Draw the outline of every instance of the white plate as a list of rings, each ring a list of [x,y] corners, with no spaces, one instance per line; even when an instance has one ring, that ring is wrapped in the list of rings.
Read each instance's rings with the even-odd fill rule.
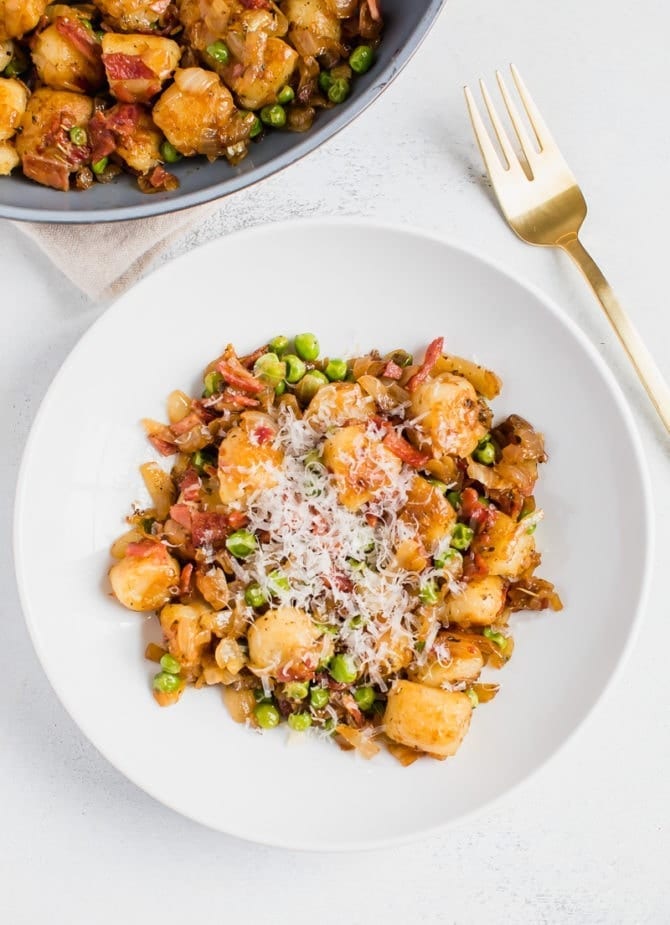
[[[98,749],[131,780],[170,807],[209,826],[254,841],[295,848],[344,849],[384,845],[441,827],[499,797],[542,765],[583,721],[610,682],[630,641],[646,588],[651,548],[651,516],[646,472],[630,414],[611,375],[580,332],[544,297],[478,257],[426,235],[350,221],[315,221],[260,228],[212,243],[163,268],[117,302],[82,339],[56,377],[38,415],[24,457],[16,503],[16,566],[26,620],[43,667],[67,710]],[[515,616],[516,651],[512,661],[500,674],[501,692],[495,701],[476,710],[470,732],[457,756],[443,763],[425,759],[405,770],[386,754],[368,762],[311,738],[289,745],[284,729],[261,735],[232,724],[215,689],[188,691],[176,708],[158,709],[149,690],[154,667],[142,658],[147,640],[160,638],[155,623],[125,611],[107,595],[108,546],[121,531],[131,501],[144,498],[137,466],[152,455],[138,422],[142,416],[164,418],[165,397],[174,388],[198,390],[200,370],[229,341],[245,352],[274,334],[316,331],[325,353],[340,355],[376,347],[383,351],[400,346],[419,352],[433,337],[443,333],[449,350],[479,360],[502,375],[505,389],[494,405],[497,416],[517,411],[545,432],[551,461],[542,469],[538,498],[547,515],[536,536],[545,559],[539,572],[556,582],[567,608],[562,613]]]

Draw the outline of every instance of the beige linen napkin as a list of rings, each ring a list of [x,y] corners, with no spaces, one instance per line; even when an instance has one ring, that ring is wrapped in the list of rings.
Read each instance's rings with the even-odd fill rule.
[[[133,284],[158,256],[162,253],[180,236],[197,226],[220,207],[220,203],[213,203],[170,214],[131,221],[82,225],[14,223],[17,228],[33,240],[72,282],[93,299],[98,299],[118,295]]]

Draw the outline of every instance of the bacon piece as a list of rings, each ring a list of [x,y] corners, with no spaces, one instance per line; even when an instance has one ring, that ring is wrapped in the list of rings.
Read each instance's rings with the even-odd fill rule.
[[[489,571],[488,567],[483,558],[478,552],[468,552],[464,558],[463,565],[463,578],[467,581],[471,579],[485,577]]]
[[[382,371],[381,376],[392,379],[397,380],[401,378],[403,371],[401,367],[390,359]]]
[[[187,563],[183,568],[181,572],[179,586],[179,592],[181,596],[187,596],[190,592],[190,588],[193,571],[193,563]]]
[[[161,165],[156,165],[153,169],[147,176],[148,182],[153,191],[171,191],[179,188],[179,182],[176,176],[168,171]]]
[[[101,56],[101,47],[93,34],[83,24],[81,20],[67,17],[58,17],[55,21],[56,30],[79,52],[91,63],[99,63]]]
[[[229,533],[229,518],[224,514],[213,512],[193,512],[191,519],[191,523],[192,537],[194,546],[213,545],[224,539]]]
[[[68,191],[70,170],[64,163],[46,155],[28,153],[22,157],[22,168],[25,175],[39,183],[61,191]]]
[[[470,526],[474,529],[477,534],[486,534],[491,528],[496,519],[497,513],[494,509],[481,503],[477,492],[473,487],[469,487],[463,490],[461,497],[461,513],[463,517],[468,519]]]
[[[232,511],[227,516],[230,527],[234,530],[241,528],[248,522],[247,516],[243,513],[239,511]]]
[[[216,367],[228,384],[245,393],[257,394],[263,391],[264,385],[245,368],[235,356],[228,359],[219,361]]]
[[[381,518],[369,512],[365,514],[365,519],[368,525],[373,528],[379,524]]]
[[[181,499],[185,502],[198,501],[201,484],[200,478],[196,469],[192,467],[187,469],[179,483],[179,488]]]
[[[170,430],[175,437],[181,436],[196,427],[201,425],[202,421],[199,415],[196,411],[192,411],[185,417],[179,421],[174,423],[169,426]]]
[[[250,369],[253,367],[258,358],[268,352],[269,346],[267,344],[260,347],[252,353],[239,358],[241,363],[245,368]]]
[[[391,452],[403,461],[414,468],[422,468],[430,461],[430,456],[421,452],[414,447],[390,426],[386,434],[383,439],[382,442]]]
[[[263,445],[271,441],[275,435],[275,430],[267,424],[260,424],[254,431],[254,436],[258,444],[259,445]]]
[[[125,555],[130,557],[143,558],[154,556],[162,558],[166,558],[168,554],[166,548],[161,542],[150,539],[145,539],[140,541],[128,544],[125,551]]]
[[[120,103],[105,111],[97,111],[89,122],[89,135],[92,147],[91,161],[94,163],[114,152],[120,139],[124,139],[133,134],[137,127],[143,111],[142,107],[138,104]]]
[[[117,52],[113,53],[103,54],[102,58],[108,77],[110,81],[120,81],[130,79],[140,79],[155,80],[157,76],[155,72],[147,65],[139,55],[132,55]]]
[[[355,724],[359,728],[364,725],[365,719],[353,696],[349,693],[344,693],[341,698],[342,705],[353,720]]]
[[[187,530],[191,530],[192,526],[192,515],[191,510],[186,503],[178,503],[170,507],[170,518]]]
[[[423,363],[415,375],[411,377],[406,387],[410,393],[416,390],[428,377],[435,364],[443,352],[444,339],[440,337],[432,341],[428,346]]]
[[[149,435],[148,440],[161,455],[166,456],[174,455],[178,450],[176,445],[161,438],[156,435]]]
[[[260,401],[233,388],[228,388],[221,395],[216,396],[217,400],[222,402],[224,406],[230,410],[242,410],[246,408],[255,408],[260,406]]]

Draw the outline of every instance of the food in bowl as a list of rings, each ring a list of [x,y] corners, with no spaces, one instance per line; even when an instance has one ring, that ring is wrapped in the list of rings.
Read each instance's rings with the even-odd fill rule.
[[[489,402],[502,385],[495,373],[444,352],[442,337],[431,342],[420,365],[405,350],[340,359],[320,359],[316,336],[302,333],[292,344],[283,336],[240,358],[231,345],[205,369],[203,394],[195,399],[178,390],[168,397],[168,424],[144,420],[147,437],[160,456],[175,458],[169,474],[154,460],[140,468],[153,505],[129,515],[130,529],[113,544],[109,577],[115,598],[132,611],[157,613],[165,644],[148,646],[147,657],[161,664],[153,682],[153,695],[160,706],[176,704],[186,688],[219,685],[232,718],[264,730],[285,722],[297,733],[312,729],[371,758],[383,743],[405,765],[424,754],[443,759],[456,753],[468,729],[474,707],[495,697],[499,685],[481,679],[484,668],[501,668],[513,654],[510,615],[519,610],[562,609],[554,585],[534,575],[540,559],[533,534],[543,515],[533,498],[539,465],[547,460],[543,437],[516,414],[494,425]]]
[[[27,178],[58,190],[87,189],[97,182],[107,183],[123,171],[136,175],[140,190],[149,193],[176,189],[180,184],[168,168],[185,157],[225,158],[232,166],[240,162],[267,131],[309,131],[319,110],[342,104],[349,96],[352,81],[372,67],[384,24],[377,0],[176,0],[97,0],[92,4],[67,5],[0,0],[0,175],[8,175],[18,166]]]

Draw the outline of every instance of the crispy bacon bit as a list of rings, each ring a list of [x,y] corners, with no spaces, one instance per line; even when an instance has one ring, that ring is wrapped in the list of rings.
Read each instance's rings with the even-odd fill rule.
[[[248,521],[247,515],[239,511],[231,511],[227,516],[230,527],[234,530],[236,530],[244,526]]]
[[[149,539],[145,539],[140,541],[127,544],[125,555],[130,557],[143,558],[151,556],[158,556],[162,558],[167,557],[167,551],[164,545],[158,541]]]
[[[67,166],[52,157],[44,156],[31,153],[23,155],[22,164],[23,173],[28,177],[42,184],[61,191],[69,191],[69,178],[70,172]]]
[[[406,388],[411,393],[417,389],[428,377],[432,369],[443,352],[444,339],[440,337],[432,341],[427,348],[423,363],[417,372],[408,382]]]
[[[89,123],[89,135],[92,147],[91,161],[94,163],[114,152],[120,139],[124,139],[133,134],[136,129],[143,111],[141,106],[137,104],[120,103],[105,111],[99,110],[94,114]]]
[[[236,356],[231,352],[225,359],[220,360],[217,364],[216,368],[228,384],[245,393],[258,394],[264,390],[264,385],[245,368]]]
[[[266,344],[250,354],[243,356],[239,358],[241,363],[246,369],[252,369],[256,361],[263,355],[268,352],[269,346]]]
[[[179,181],[177,177],[168,171],[161,165],[157,165],[148,173],[138,178],[138,184],[143,192],[160,192],[176,190],[179,186]]]
[[[116,52],[105,54],[102,57],[109,81],[116,81],[140,79],[154,80],[157,76],[153,70],[147,65],[139,55],[130,55]]]
[[[228,388],[221,395],[215,396],[217,400],[223,404],[223,406],[232,410],[242,410],[246,408],[255,408],[260,406],[260,401],[233,388]]]
[[[179,483],[179,489],[181,498],[184,502],[197,501],[201,485],[200,478],[196,469],[189,466]]]
[[[179,503],[178,504],[172,505],[170,509],[170,518],[186,530],[191,530],[192,526],[192,512],[186,503]]]
[[[401,367],[392,360],[390,360],[381,372],[381,376],[392,379],[397,380],[401,378],[403,371]]]
[[[477,492],[473,487],[469,487],[463,490],[461,497],[461,513],[463,517],[468,519],[470,526],[474,529],[477,534],[485,534],[490,530],[497,516],[497,512],[492,508],[483,504],[480,500]]]
[[[81,20],[67,17],[57,17],[55,21],[56,30],[69,41],[71,45],[91,63],[99,63],[101,56],[101,47],[93,33],[84,26]]]
[[[341,701],[342,705],[353,720],[357,727],[361,727],[365,724],[365,719],[353,696],[349,692],[342,695]]]
[[[312,653],[306,653],[301,660],[292,661],[280,668],[277,674],[277,679],[282,682],[299,681],[308,681],[314,678],[316,669],[318,665],[318,661]]]
[[[149,435],[148,440],[152,445],[161,455],[166,456],[174,455],[178,450],[176,445],[161,438],[156,435]]]
[[[176,437],[184,434],[196,427],[201,425],[202,421],[197,411],[192,411],[181,420],[170,425],[170,430],[174,435]]]
[[[404,462],[413,467],[418,469],[424,467],[430,459],[430,456],[421,452],[414,447],[390,426],[386,434],[383,439],[382,442],[390,451]]]
[[[354,588],[354,584],[348,576],[340,573],[335,573],[332,578],[332,586],[344,593],[350,593]]]
[[[380,518],[373,514],[369,512],[365,514],[365,519],[368,525],[373,528],[379,524]]]
[[[179,586],[179,592],[181,596],[187,596],[190,592],[191,581],[194,567],[192,563],[188,563],[183,568],[181,572]]]
[[[213,545],[226,538],[229,533],[229,518],[224,514],[213,512],[193,512],[191,519],[191,525],[192,537],[194,546]]]

